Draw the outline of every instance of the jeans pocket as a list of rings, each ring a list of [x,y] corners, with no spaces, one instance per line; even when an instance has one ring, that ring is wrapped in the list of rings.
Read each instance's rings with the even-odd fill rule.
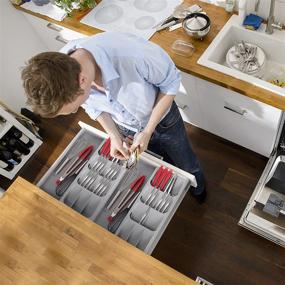
[[[176,124],[179,120],[181,117],[179,110],[176,104],[174,102],[171,107],[171,108],[168,113],[162,120],[158,125],[158,126],[161,130],[165,130],[170,128]]]

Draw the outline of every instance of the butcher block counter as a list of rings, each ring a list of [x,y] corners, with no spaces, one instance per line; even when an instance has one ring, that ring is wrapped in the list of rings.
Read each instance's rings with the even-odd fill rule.
[[[231,16],[231,14],[226,12],[223,8],[195,0],[184,0],[184,3],[189,5],[198,4],[206,11],[212,22],[211,31],[204,40],[196,40],[189,37],[181,28],[171,32],[167,30],[157,32],[152,36],[150,40],[159,45],[166,50],[173,60],[178,68],[183,71],[190,74],[209,81],[242,94],[280,109],[285,110],[285,97],[279,95],[230,76],[197,64],[197,61],[209,45]],[[80,19],[89,12],[89,10],[73,13],[72,17],[67,17],[61,22],[56,21],[47,17],[24,9],[19,6],[14,6],[18,9],[36,16],[65,27],[87,35],[93,35],[102,31],[87,25],[80,23]],[[171,44],[177,39],[181,39],[192,43],[196,49],[193,55],[189,58],[173,53],[171,49]]]
[[[197,283],[138,249],[132,246],[56,200],[46,193],[22,178],[17,178],[0,201],[0,284],[58,284],[144,284],[197,284]]]

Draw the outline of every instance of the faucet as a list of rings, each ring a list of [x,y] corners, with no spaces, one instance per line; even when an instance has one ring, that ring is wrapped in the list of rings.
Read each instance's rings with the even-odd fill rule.
[[[282,29],[282,25],[279,21],[279,23],[275,23],[274,20],[274,14],[275,4],[275,0],[271,0],[270,7],[269,15],[267,20],[267,24],[265,32],[269,34],[272,34],[274,30],[274,28],[277,29],[281,30]]]

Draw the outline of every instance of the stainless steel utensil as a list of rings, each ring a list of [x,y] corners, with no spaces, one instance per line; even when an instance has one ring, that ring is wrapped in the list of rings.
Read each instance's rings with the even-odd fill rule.
[[[211,26],[211,21],[209,17],[206,14],[202,13],[192,13],[185,17],[185,18],[182,23],[182,26],[185,32],[190,36],[197,39],[202,39],[209,33]],[[200,23],[200,27],[199,28],[192,26],[192,23],[193,19],[198,20],[196,21]],[[203,19],[204,20],[203,22],[199,19]],[[204,21],[205,23],[205,24],[203,23]]]
[[[109,222],[121,211],[125,208],[128,203],[136,193],[139,192],[145,180],[145,176],[140,176],[133,182],[124,194],[120,197],[118,205],[115,208],[111,214],[108,218]]]
[[[84,162],[83,162],[81,166],[71,175],[66,178],[56,187],[55,191],[56,195],[61,196],[63,195],[76,178],[77,176],[86,164],[88,162],[86,161]]]

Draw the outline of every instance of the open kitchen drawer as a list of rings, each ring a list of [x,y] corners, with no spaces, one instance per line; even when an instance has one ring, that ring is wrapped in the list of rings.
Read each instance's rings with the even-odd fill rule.
[[[275,154],[270,158],[256,187],[239,222],[240,225],[274,242],[284,247],[285,247],[285,157],[279,154]]]
[[[155,247],[190,186],[197,186],[194,176],[163,161],[147,153],[142,154],[135,168],[127,169],[122,161],[115,161],[102,155],[102,152],[107,141],[107,134],[81,122],[80,121],[81,130],[38,183],[40,188],[68,206],[145,252],[150,254]],[[74,160],[81,151],[90,145],[94,147],[87,161],[72,178],[70,186],[60,189],[56,182],[64,173],[68,167],[69,162],[62,168],[63,163],[69,159]],[[130,187],[136,179],[142,177],[142,184],[138,192],[131,192]],[[159,178],[165,187],[155,187]],[[118,211],[121,205],[129,206],[124,210]],[[168,174],[168,179],[161,177],[162,172]],[[130,200],[123,200],[124,197],[128,197],[132,195]],[[63,185],[63,181],[58,185]],[[173,187],[168,187],[171,183]]]

